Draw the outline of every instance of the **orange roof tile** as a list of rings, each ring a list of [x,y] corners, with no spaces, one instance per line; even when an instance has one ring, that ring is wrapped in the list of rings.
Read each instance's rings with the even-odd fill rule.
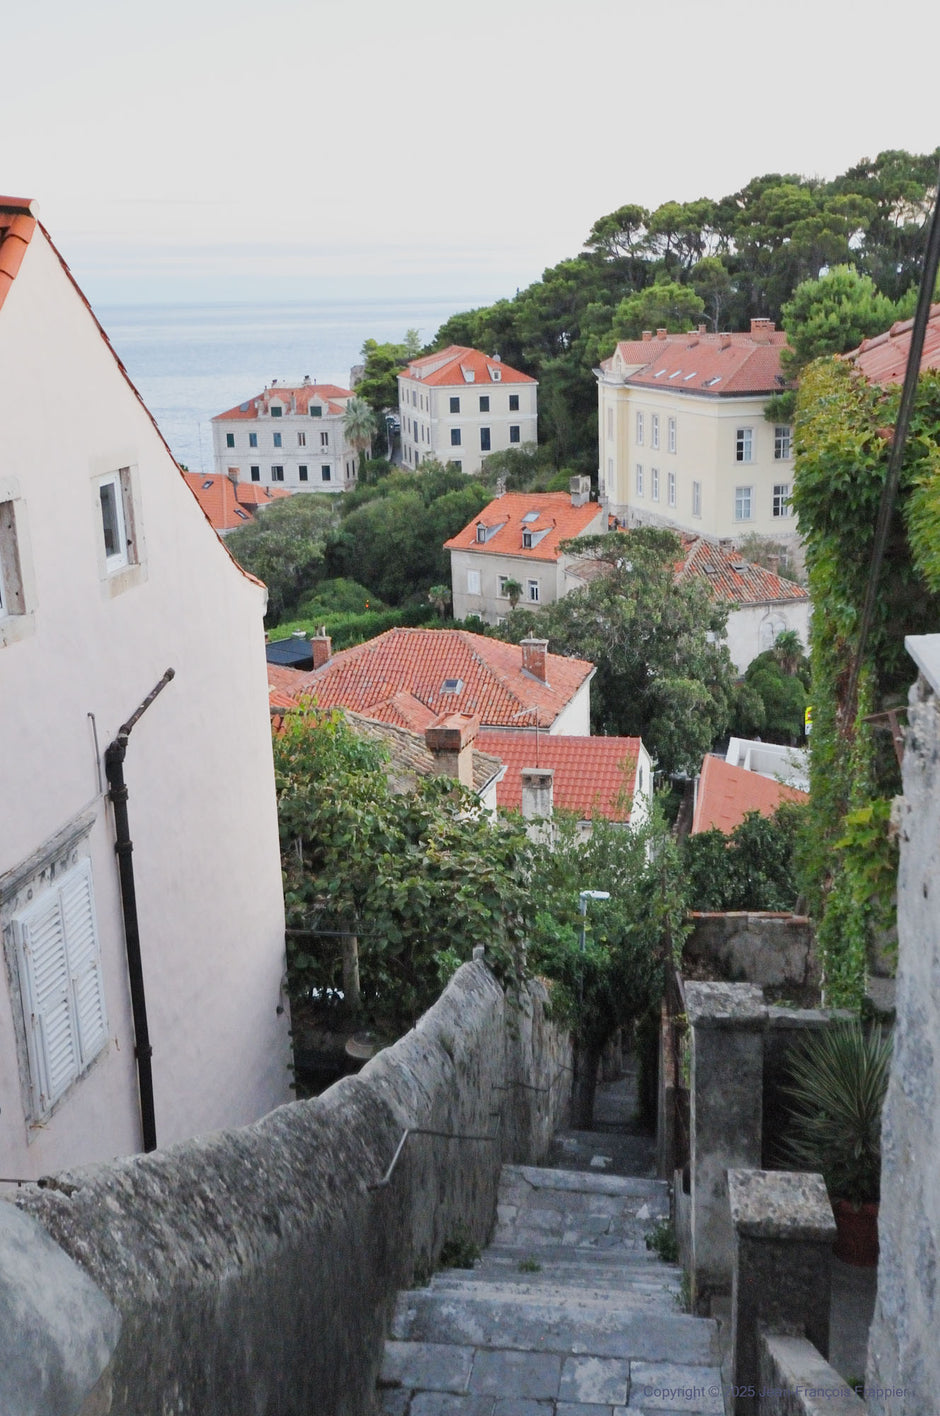
[[[346,400],[354,396],[350,390],[329,384],[323,385],[314,382],[295,387],[278,385],[265,388],[261,393],[243,401],[240,405],[213,417],[212,421],[253,420],[258,417],[257,402],[267,400],[284,401],[289,405],[293,396],[298,414],[307,414],[310,403],[329,404],[329,413],[340,414],[345,411],[344,405],[334,400]]]
[[[522,797],[521,773],[524,768],[538,766],[554,769],[553,802],[555,808],[573,812],[583,821],[599,814],[619,822],[629,821],[641,743],[638,737],[567,736],[539,734],[537,745],[534,732],[504,732],[490,730],[479,733],[475,744],[480,750],[501,758],[507,769],[497,787],[497,804],[504,809],[521,809]]]
[[[431,355],[410,361],[399,377],[413,378],[428,386],[463,386],[469,382],[488,385],[495,382],[506,383],[538,383],[535,379],[511,367],[497,358],[468,347],[455,345]],[[474,375],[472,380],[465,379],[464,370]],[[498,370],[498,378],[493,378],[490,370]],[[430,367],[432,372],[424,372]]]
[[[805,588],[767,569],[748,562],[732,548],[700,538],[683,538],[688,548],[686,556],[678,570],[677,579],[695,577],[704,581],[709,587],[714,598],[739,605],[760,604],[787,601],[809,601],[809,594]]]
[[[778,392],[785,382],[779,355],[787,342],[785,333],[774,329],[769,323],[748,332],[716,334],[697,331],[647,340],[622,341],[617,345],[617,353],[626,365],[639,367],[623,379],[626,384],[645,387],[668,388],[673,391],[718,397],[745,394],[767,394]],[[602,369],[610,371],[612,360],[603,361]]]
[[[863,341],[859,348],[843,357],[852,361],[872,383],[883,384],[903,382],[909,351],[914,320],[896,321],[888,331]],[[920,367],[921,371],[928,369],[940,369],[940,304],[933,304],[926,329]]]
[[[693,835],[715,827],[727,834],[742,822],[747,812],[756,811],[763,816],[770,816],[783,801],[803,803],[810,799],[807,793],[741,767],[731,765],[722,758],[709,754],[704,758],[697,788],[696,802],[691,831]]]
[[[465,527],[443,546],[449,550],[466,550],[489,554],[518,556],[537,561],[557,562],[561,554],[559,547],[561,541],[584,534],[590,522],[605,515],[596,502],[574,507],[569,493],[512,493],[504,494],[491,502]],[[477,527],[481,522],[489,532],[486,542],[477,541]],[[523,530],[532,531],[535,544],[530,547],[523,546]],[[600,530],[606,529],[602,519]]]
[[[537,709],[539,726],[549,728],[580,687],[594,675],[594,665],[586,661],[547,653],[547,684],[523,669],[521,647],[457,629],[396,628],[365,643],[337,653],[321,668],[302,674],[296,691],[312,693],[321,708],[339,706],[414,728],[418,724],[406,721],[400,696],[403,691],[436,714],[451,710],[479,714],[484,725],[512,727],[527,709]],[[443,692],[446,679],[460,682],[461,688],[454,692]]]
[[[263,488],[254,484],[234,483],[227,475],[184,472],[183,476],[213,527],[218,533],[236,529],[254,519],[254,507],[266,505],[272,500],[292,495],[288,489]]]
[[[17,274],[37,223],[34,204],[31,200],[0,196],[0,303],[1,307]]]
[[[292,492],[286,488],[264,487],[257,483],[239,481],[236,486],[236,498],[240,506],[247,508],[267,505],[271,501],[291,496]]]

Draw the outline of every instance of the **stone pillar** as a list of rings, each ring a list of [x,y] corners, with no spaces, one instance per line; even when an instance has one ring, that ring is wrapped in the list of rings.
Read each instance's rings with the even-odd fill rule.
[[[529,838],[536,842],[552,843],[553,835],[553,785],[554,769],[527,767],[521,770],[522,792],[522,812]]]
[[[436,774],[455,778],[464,786],[472,789],[474,785],[473,766],[473,744],[480,728],[480,719],[478,715],[451,713],[439,715],[425,730],[425,743],[434,758],[433,770]]]
[[[686,1010],[692,1039],[690,1092],[691,1168],[692,1299],[695,1310],[706,1311],[711,1294],[730,1292],[732,1272],[732,1236],[726,1177],[729,1168],[758,1168],[761,1160],[763,1033],[766,1014],[761,989],[751,984],[685,983]]]
[[[760,1388],[761,1330],[805,1337],[828,1360],[832,1246],[837,1230],[822,1175],[730,1168],[727,1178],[733,1241],[732,1336],[732,1382],[740,1391]],[[737,1395],[734,1407],[735,1416],[755,1416],[759,1409],[756,1395]]]

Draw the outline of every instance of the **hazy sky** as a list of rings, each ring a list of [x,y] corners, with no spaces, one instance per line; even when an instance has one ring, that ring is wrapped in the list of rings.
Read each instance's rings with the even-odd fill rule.
[[[669,5],[629,0],[505,0],[501,2],[273,0],[267,6],[240,0],[87,0],[9,6],[2,21],[4,134],[0,192],[37,198],[42,218],[92,301],[273,299],[432,294],[493,298],[530,282],[546,266],[577,252],[595,218],[624,203],[725,196],[759,173],[777,171],[833,176],[862,157],[893,146],[926,153],[940,143],[935,84],[937,13],[930,4],[865,0],[673,0]]]

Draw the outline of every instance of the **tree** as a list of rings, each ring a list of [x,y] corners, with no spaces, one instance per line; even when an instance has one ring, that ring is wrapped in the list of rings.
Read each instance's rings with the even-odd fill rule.
[[[832,269],[818,279],[805,281],[797,287],[791,299],[783,308],[783,320],[790,347],[782,353],[782,361],[789,374],[794,375],[810,361],[820,356],[843,353],[855,348],[866,338],[887,330],[898,316],[897,306],[878,291],[871,277],[859,273],[853,265],[842,265]]]
[[[226,540],[226,545],[243,568],[264,582],[268,589],[267,624],[276,625],[303,595],[327,575],[327,553],[335,533],[337,514],[332,498],[312,493],[298,493],[268,505],[254,521],[234,531]]]
[[[627,297],[617,306],[613,323],[613,333],[617,339],[638,339],[643,331],[664,328],[672,332],[685,330],[695,324],[705,309],[704,301],[694,290],[673,281],[665,280]]]
[[[522,595],[523,589],[522,583],[513,578],[509,578],[504,581],[503,591],[509,600],[511,610],[515,610]]]
[[[433,605],[441,620],[445,617],[447,608],[451,601],[451,586],[444,584],[431,585],[427,593],[428,602]]]
[[[385,411],[398,408],[398,376],[410,355],[408,344],[380,343],[372,339],[366,339],[361,350],[364,363],[364,373],[355,386],[356,397],[367,402],[377,419],[382,419]]]
[[[805,810],[794,803],[784,802],[769,818],[753,811],[729,834],[713,829],[684,837],[681,846],[681,863],[685,876],[688,904],[691,909],[705,911],[792,911],[798,896],[795,855],[798,834]]]
[[[695,293],[703,302],[705,314],[715,332],[721,328],[722,315],[727,306],[733,290],[732,280],[723,261],[718,256],[708,256],[699,261],[690,271],[690,282]]]
[[[360,468],[364,465],[366,451],[369,447],[377,429],[376,417],[368,403],[361,397],[352,397],[347,401],[343,423],[344,435],[358,453]]]
[[[681,561],[681,543],[674,533],[649,526],[624,533],[582,538],[563,544],[563,549],[598,559],[606,572],[584,588],[536,611],[517,610],[493,633],[516,642],[532,633],[549,639],[550,651],[591,660],[598,666],[592,689],[592,730],[609,734],[641,736],[664,772],[696,770],[702,757],[729,724],[735,670],[722,642],[727,614],[699,580],[676,581],[676,567]]]

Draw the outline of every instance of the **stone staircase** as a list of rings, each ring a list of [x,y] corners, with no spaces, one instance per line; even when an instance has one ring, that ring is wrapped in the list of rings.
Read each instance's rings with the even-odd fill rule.
[[[645,1237],[669,1211],[666,1183],[651,1179],[581,1170],[504,1166],[501,1177],[497,1224],[492,1242],[473,1268],[437,1272],[428,1287],[400,1293],[381,1374],[377,1408],[382,1416],[624,1416],[642,1413],[724,1416],[716,1323],[682,1312],[679,1268],[662,1262],[646,1248]],[[601,1147],[610,1137],[594,1137]]]

